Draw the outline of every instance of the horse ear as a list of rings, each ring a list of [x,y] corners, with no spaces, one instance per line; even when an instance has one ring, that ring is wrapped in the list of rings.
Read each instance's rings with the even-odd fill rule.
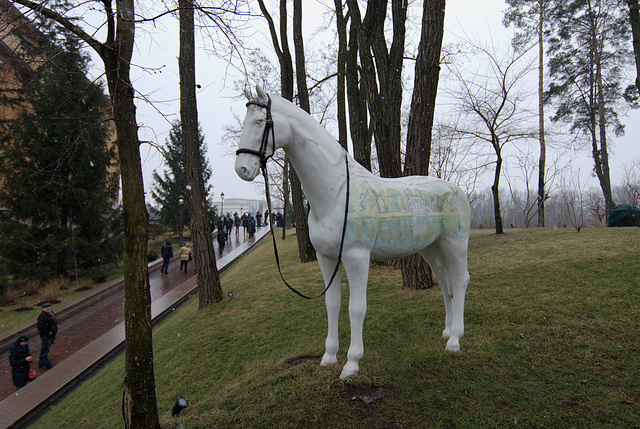
[[[252,98],[251,92],[249,88],[245,87],[243,91],[244,95],[247,100],[251,100]]]
[[[259,85],[256,85],[256,91],[258,96],[258,100],[264,102],[265,104],[268,100],[268,97],[266,93],[263,88]]]

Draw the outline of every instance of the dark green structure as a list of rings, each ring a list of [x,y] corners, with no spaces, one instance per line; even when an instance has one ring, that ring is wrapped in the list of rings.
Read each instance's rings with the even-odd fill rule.
[[[611,210],[607,216],[607,225],[610,227],[635,226],[639,226],[640,213],[640,209],[631,205],[627,204],[623,204],[618,206]]]

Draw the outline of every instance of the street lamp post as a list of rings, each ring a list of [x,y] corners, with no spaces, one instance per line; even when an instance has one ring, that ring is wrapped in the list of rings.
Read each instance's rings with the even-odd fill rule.
[[[179,195],[178,206],[179,204],[180,210],[180,221],[179,242],[179,246],[183,246],[184,242],[183,235],[183,210],[182,210],[184,203],[184,197],[183,195]]]
[[[224,193],[223,191],[220,195],[221,199],[221,216],[225,217],[224,216]]]

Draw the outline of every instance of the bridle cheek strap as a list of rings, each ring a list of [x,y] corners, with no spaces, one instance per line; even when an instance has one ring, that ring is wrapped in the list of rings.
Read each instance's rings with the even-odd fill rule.
[[[241,148],[236,151],[236,155],[243,153],[245,153],[256,156],[260,159],[261,167],[264,169],[269,158],[271,158],[275,151],[275,143],[274,126],[271,111],[271,98],[267,93],[268,100],[266,104],[261,102],[252,100],[247,102],[246,105],[256,105],[260,107],[264,107],[266,110],[266,116],[265,127],[263,133],[260,150],[256,150],[247,148]],[[273,149],[270,155],[267,155],[269,135],[271,133],[271,137]]]

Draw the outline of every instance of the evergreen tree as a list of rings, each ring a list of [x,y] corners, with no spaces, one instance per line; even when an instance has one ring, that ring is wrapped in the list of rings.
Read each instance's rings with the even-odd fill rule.
[[[623,89],[626,77],[626,69],[633,61],[630,40],[631,35],[627,16],[619,0],[572,0],[562,4],[554,18],[555,32],[549,43],[549,55],[550,87],[546,94],[546,101],[552,101],[557,109],[552,121],[562,121],[571,125],[571,131],[586,137],[589,141],[594,164],[594,172],[598,178],[603,193],[607,213],[615,207],[609,171],[609,141],[611,130],[618,136],[624,134],[624,127],[618,117],[625,107],[625,100],[635,107],[634,86]]]
[[[7,209],[3,214],[0,225],[5,244],[0,251],[11,272],[21,277],[60,275],[73,267],[74,257],[79,267],[88,267],[115,260],[122,255],[122,237],[118,225],[119,219],[111,205],[117,194],[117,176],[108,171],[114,162],[115,152],[106,145],[110,130],[105,119],[108,101],[101,87],[87,80],[88,58],[79,52],[77,39],[66,34],[56,42],[57,56],[42,67],[37,78],[24,82],[24,99],[30,107],[16,119],[8,123],[8,132],[2,135],[2,156],[0,162],[0,175],[3,179],[0,204]]]
[[[186,197],[183,162],[183,144],[181,124],[177,119],[173,124],[166,142],[164,164],[167,168],[161,175],[157,172],[152,173],[154,182],[152,192],[152,196],[158,206],[152,209],[154,213],[160,217],[160,221],[164,224],[179,227],[180,221],[180,207],[178,203],[180,195]],[[203,176],[205,184],[209,182],[212,173],[206,157],[206,147],[200,126],[198,132],[198,143],[201,156],[201,165],[203,165]],[[189,209],[182,207],[183,225],[190,225]],[[206,200],[209,201],[211,186],[205,185]]]

